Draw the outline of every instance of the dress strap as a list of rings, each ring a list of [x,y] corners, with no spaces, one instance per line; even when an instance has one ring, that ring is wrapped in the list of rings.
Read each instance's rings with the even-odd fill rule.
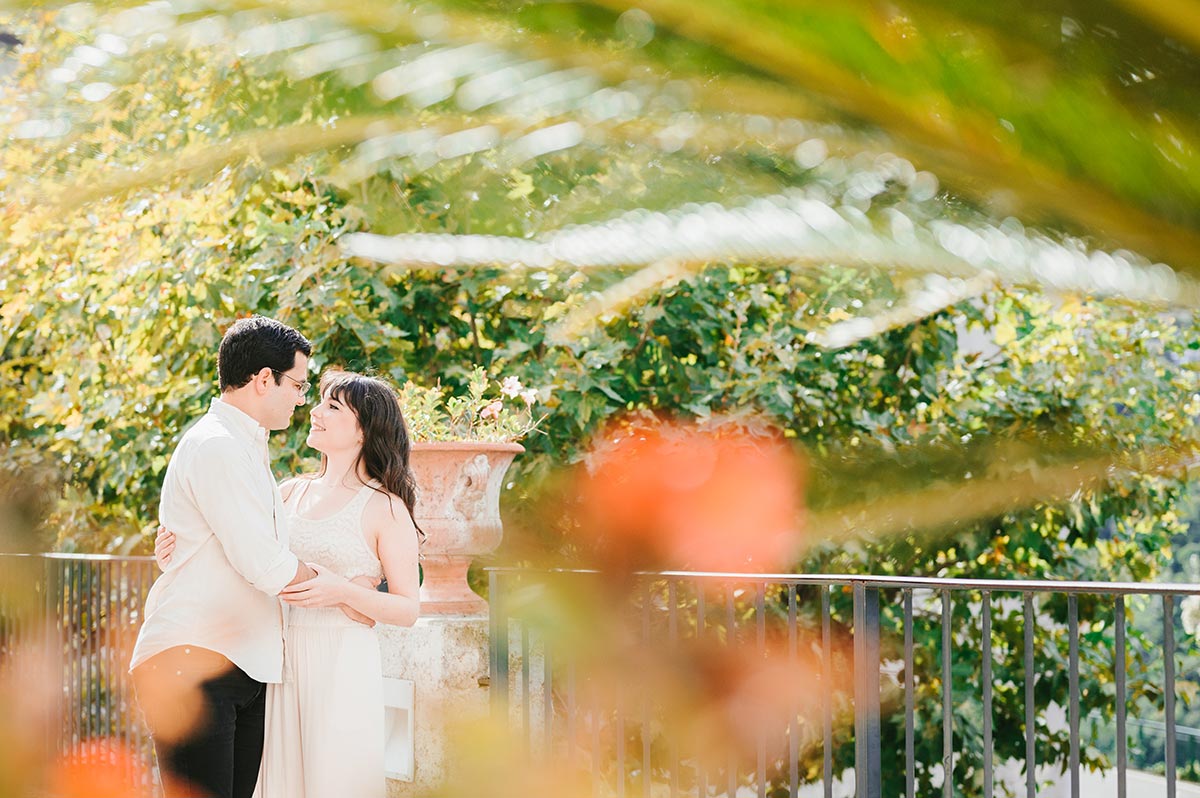
[[[360,489],[355,497],[351,500],[351,504],[356,506],[355,517],[360,516],[370,498],[380,487],[375,483],[367,483]]]
[[[367,540],[366,528],[363,520],[366,508],[372,496],[382,486],[373,482],[363,486],[356,497],[352,500],[353,510],[349,515],[356,527],[357,537],[370,557],[378,563],[378,554]]]
[[[291,508],[297,507],[300,500],[307,492],[312,479],[306,476],[301,476],[294,479],[292,487],[284,501],[285,505]]]

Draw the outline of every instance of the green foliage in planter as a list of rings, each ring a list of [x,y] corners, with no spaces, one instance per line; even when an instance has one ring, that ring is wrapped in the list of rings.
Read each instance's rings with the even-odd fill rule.
[[[534,417],[533,406],[540,392],[535,388],[525,388],[517,377],[510,376],[498,382],[496,390],[483,367],[476,367],[468,376],[465,393],[448,396],[442,385],[420,386],[409,380],[399,391],[399,398],[412,439],[416,442],[470,441],[499,442],[516,442],[536,429],[540,419]]]

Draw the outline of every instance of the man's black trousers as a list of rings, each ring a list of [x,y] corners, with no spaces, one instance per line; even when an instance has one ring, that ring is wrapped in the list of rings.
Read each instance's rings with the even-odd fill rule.
[[[166,798],[252,798],[263,753],[266,687],[232,664],[225,671],[198,682],[196,673],[181,665],[175,650],[165,656],[157,656],[136,669],[135,681],[139,683],[139,700],[152,732]],[[199,713],[188,734],[181,739],[170,741],[156,731],[156,717],[175,721],[179,712],[193,712]],[[199,707],[194,699],[185,706],[184,697],[188,691],[199,692]],[[152,690],[140,689],[148,680],[153,680]],[[179,698],[179,703],[173,707],[172,695]],[[146,706],[151,701],[157,706]]]

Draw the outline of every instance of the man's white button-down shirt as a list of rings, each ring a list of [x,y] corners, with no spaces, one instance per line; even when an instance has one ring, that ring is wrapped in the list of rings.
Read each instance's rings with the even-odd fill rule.
[[[281,682],[283,658],[283,609],[276,595],[294,578],[299,562],[289,549],[281,497],[270,469],[266,430],[247,414],[217,398],[209,410],[182,437],[167,468],[160,501],[159,521],[176,535],[176,547],[169,565],[152,587],[146,601],[144,621],[132,656],[131,668],[173,646],[196,646],[220,653],[258,682]]]

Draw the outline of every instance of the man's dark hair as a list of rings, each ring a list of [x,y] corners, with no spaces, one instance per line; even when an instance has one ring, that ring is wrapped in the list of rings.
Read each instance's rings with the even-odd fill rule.
[[[311,343],[296,330],[275,320],[260,316],[251,316],[237,321],[227,330],[220,345],[218,356],[219,388],[223,392],[245,386],[263,367],[273,369],[276,384],[280,384],[282,374],[295,366],[295,353],[300,352],[307,356],[311,354]]]

